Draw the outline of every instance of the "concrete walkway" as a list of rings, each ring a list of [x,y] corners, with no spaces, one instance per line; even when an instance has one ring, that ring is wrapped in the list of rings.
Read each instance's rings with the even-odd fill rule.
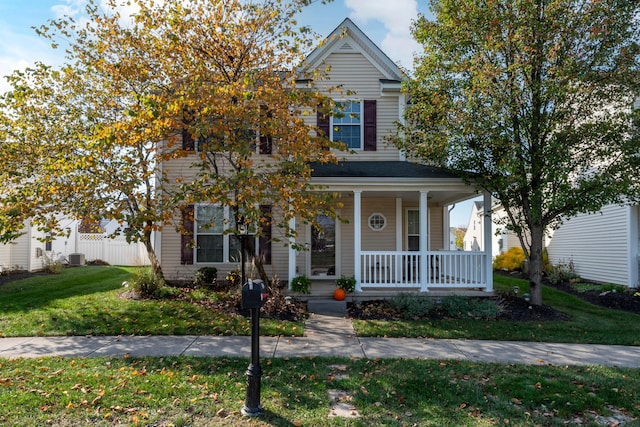
[[[536,365],[603,365],[640,368],[640,347],[600,345],[466,340],[445,340],[398,338],[375,338],[357,337],[350,321],[342,310],[332,307],[316,308],[305,324],[305,337],[260,337],[260,357],[290,357],[323,356],[357,358],[391,358],[452,359],[482,362],[514,363]],[[228,356],[250,357],[251,338],[241,336],[75,336],[71,337],[46,337],[0,338],[0,358],[36,357],[47,356],[82,357],[105,356],[211,356],[215,357]]]

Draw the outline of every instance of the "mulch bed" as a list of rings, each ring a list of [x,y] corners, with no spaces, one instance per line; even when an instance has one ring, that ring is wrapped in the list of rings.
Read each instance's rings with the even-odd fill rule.
[[[570,320],[569,316],[550,307],[545,305],[541,306],[532,306],[522,298],[506,298],[503,296],[492,297],[503,308],[498,318],[499,320],[514,321],[561,321]],[[400,320],[404,319],[402,312],[394,307],[390,300],[372,300],[348,304],[348,309],[350,317],[361,320]],[[446,317],[442,313],[435,311],[428,316],[419,319],[445,319]]]
[[[544,304],[540,306],[532,306],[520,296],[502,294],[493,298],[502,307],[502,311],[497,319],[501,320],[522,322],[526,321],[537,322],[544,321],[565,321],[570,320],[570,316]],[[634,296],[634,290],[623,292],[601,292],[597,290],[592,290],[584,292],[577,292],[568,281],[555,285],[548,283],[544,284],[574,295],[592,304],[613,309],[621,310],[640,315],[640,297]],[[375,300],[348,305],[349,313],[352,318],[364,320],[399,320],[403,318],[401,313],[388,301],[380,300]],[[527,279],[520,273],[498,273],[521,279]],[[436,312],[430,319],[444,318]]]
[[[46,275],[50,273],[42,272],[31,272],[19,270],[14,270],[16,271],[12,271],[0,273],[0,286],[7,283],[36,276]]]
[[[603,292],[596,290],[590,290],[582,292],[577,291],[568,281],[552,284],[545,280],[544,285],[560,290],[578,297],[594,305],[625,311],[640,315],[640,297],[634,296],[638,289],[630,289],[624,292],[617,292],[609,291]],[[521,279],[528,280],[522,273],[518,272],[511,273],[497,272],[495,274],[500,274]],[[586,283],[594,283],[587,280],[582,279],[581,282]]]

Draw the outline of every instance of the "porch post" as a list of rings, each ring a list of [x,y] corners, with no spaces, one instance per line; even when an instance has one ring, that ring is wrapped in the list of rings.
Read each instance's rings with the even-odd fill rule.
[[[427,250],[428,252],[427,225],[427,199],[428,191],[422,189],[420,192],[419,219],[420,245],[420,274],[421,292],[425,292],[428,291],[427,284],[429,273],[427,269],[428,265],[428,257]]]
[[[483,198],[484,213],[483,224],[483,237],[485,257],[486,284],[485,292],[492,292],[493,290],[492,257],[492,220],[491,216],[492,210],[492,199],[491,195],[488,191],[484,191]]]
[[[354,275],[356,282],[356,292],[361,292],[361,220],[361,190],[354,190],[354,219],[353,223],[354,231]]]
[[[296,276],[296,264],[297,252],[294,248],[295,242],[295,238],[292,234],[289,238],[288,261],[288,289],[291,290],[291,283],[292,279]],[[288,223],[289,230],[295,231],[295,218],[293,216],[289,221],[289,225]]]
[[[402,209],[403,205],[403,200],[399,197],[395,199],[396,207],[395,205],[396,219],[396,252],[398,252],[397,256],[395,257],[396,261],[395,268],[395,275],[394,280],[398,283],[402,283],[403,277],[403,258],[400,254],[403,248],[403,213]]]
[[[449,205],[445,205],[442,207],[443,213],[443,249],[447,251],[452,250],[451,245],[450,236],[451,238],[450,223],[450,218]]]

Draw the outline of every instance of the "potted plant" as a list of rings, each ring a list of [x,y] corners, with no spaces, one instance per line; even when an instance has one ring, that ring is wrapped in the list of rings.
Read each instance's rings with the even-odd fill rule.
[[[291,282],[291,287],[292,291],[304,294],[309,294],[311,286],[311,281],[306,275],[302,275],[293,278]]]
[[[334,299],[341,301],[345,299],[347,294],[351,293],[355,291],[356,284],[356,280],[354,276],[346,276],[342,275],[340,278],[336,279],[336,285],[337,289],[334,292]]]

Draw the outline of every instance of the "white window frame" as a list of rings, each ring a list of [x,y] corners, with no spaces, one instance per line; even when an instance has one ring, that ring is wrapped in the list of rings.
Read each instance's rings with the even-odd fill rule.
[[[375,212],[368,216],[367,224],[372,231],[378,232],[384,230],[386,227],[388,222],[386,217],[383,213]],[[380,228],[375,228],[377,227],[372,226],[372,219],[375,217],[379,217],[383,220],[382,225]]]
[[[209,204],[196,204],[194,211],[194,239],[196,243],[196,247],[194,249],[194,264],[202,264],[206,265],[217,264],[227,264],[240,263],[240,259],[230,259],[231,253],[231,242],[230,240],[234,234],[226,231],[234,227],[230,220],[230,211],[228,206],[223,206],[223,229],[222,233],[215,233],[199,232],[198,227],[198,208],[206,206],[216,206],[221,207],[221,205]],[[223,246],[222,251],[222,261],[198,261],[198,235],[222,235],[222,242]],[[258,237],[254,236],[254,246],[257,252],[259,250],[258,245]]]
[[[359,104],[360,108],[359,116],[359,122],[358,126],[360,127],[360,147],[346,147],[350,150],[364,150],[364,104],[363,100],[353,100],[345,99],[343,100],[336,100],[336,105],[350,103]],[[333,114],[330,118],[330,140],[334,142],[334,128],[337,126],[357,126],[354,124],[347,124],[335,123],[335,118]]]
[[[405,211],[406,224],[405,233],[405,239],[406,249],[409,250],[409,237],[411,236],[420,238],[419,229],[417,233],[409,233],[409,212],[413,211],[418,212],[418,222],[419,220],[419,216],[420,208],[407,208]],[[429,237],[430,233],[429,214],[427,209],[426,216],[427,214],[427,252],[429,249]],[[421,250],[419,242],[417,251]],[[418,225],[419,228],[419,222]]]

